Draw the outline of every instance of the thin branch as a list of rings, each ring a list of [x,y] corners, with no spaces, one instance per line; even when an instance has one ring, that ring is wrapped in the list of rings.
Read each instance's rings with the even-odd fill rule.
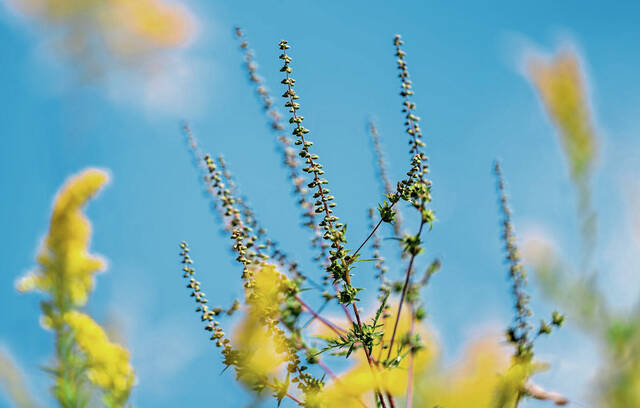
[[[568,398],[556,392],[548,391],[545,390],[541,387],[533,383],[527,383],[525,386],[525,392],[531,397],[538,400],[549,401],[553,402],[556,406],[563,406],[568,404],[569,402]]]
[[[406,272],[405,279],[402,290],[400,301],[397,312],[391,339],[389,345],[389,350],[387,356],[387,360],[390,358],[396,334],[399,321],[401,316],[402,308],[409,284],[414,261],[416,257],[416,254],[412,254],[410,258],[408,267]],[[425,223],[422,221],[417,235],[420,236],[424,227]]]
[[[334,324],[318,314],[307,304],[297,295],[294,295],[295,299],[311,314],[312,314],[314,318],[318,320],[324,324],[338,335],[338,336],[343,337],[343,335],[347,333],[347,331]]]
[[[406,408],[412,408],[413,394],[414,368],[414,351],[411,351],[408,356],[409,360],[408,365],[408,383],[406,395]],[[409,336],[412,337],[414,330],[415,314],[414,309],[410,304],[411,320]]]

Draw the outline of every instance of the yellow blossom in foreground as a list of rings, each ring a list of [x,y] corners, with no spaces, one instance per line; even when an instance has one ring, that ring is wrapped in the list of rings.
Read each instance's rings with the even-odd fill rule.
[[[134,372],[129,360],[129,352],[120,345],[110,342],[104,330],[89,316],[80,312],[73,311],[64,314],[64,321],[73,331],[73,336],[80,349],[87,357],[88,377],[92,383],[102,388],[105,392],[105,396],[114,406],[121,406],[127,399],[134,382]]]
[[[429,407],[440,406],[450,408],[515,408],[518,398],[522,396],[524,386],[532,374],[545,368],[543,364],[513,361],[509,356],[509,352],[495,337],[486,337],[471,344],[462,360],[448,372],[440,367],[432,367],[422,372],[416,381],[419,385],[416,389],[416,406],[423,407]]]
[[[91,229],[89,221],[82,213],[82,208],[90,198],[98,192],[108,179],[107,174],[103,171],[95,169],[90,169],[70,179],[60,191],[55,199],[48,233],[44,240],[42,247],[37,257],[39,268],[21,279],[17,284],[19,291],[41,290],[52,294],[58,302],[70,302],[76,305],[85,305],[88,294],[92,289],[94,282],[94,274],[104,268],[104,260],[88,253]]]
[[[268,323],[279,316],[279,310],[288,282],[287,278],[272,265],[265,265],[253,270],[255,280],[253,286],[247,290],[247,302],[248,308],[242,320],[232,336],[233,348],[239,353],[237,358],[236,371],[239,379],[252,388],[267,381],[271,375],[275,375],[286,360],[286,339],[282,330]]]
[[[580,69],[578,56],[574,53],[569,51],[559,53],[550,60],[540,56],[532,56],[528,62],[529,74],[540,95],[543,102],[548,112],[558,129],[562,143],[569,160],[571,173],[575,179],[581,179],[587,174],[592,164],[596,151],[596,138],[591,121],[587,97],[583,80],[583,75]]]

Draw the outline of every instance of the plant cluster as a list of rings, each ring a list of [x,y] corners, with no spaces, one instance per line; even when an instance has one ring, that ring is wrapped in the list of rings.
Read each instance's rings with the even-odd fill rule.
[[[431,180],[423,135],[412,97],[414,93],[401,37],[396,35],[393,42],[397,64],[404,124],[409,143],[409,164],[404,178],[393,185],[388,179],[376,127],[370,124],[385,196],[376,210],[370,208],[371,231],[357,247],[347,241],[345,223],[337,216],[337,206],[310,131],[304,124],[301,102],[293,75],[293,62],[288,41],[279,42],[284,103],[293,140],[282,134],[285,128],[262,78],[258,74],[255,58],[243,32],[238,28],[236,34],[243,52],[248,75],[269,118],[269,126],[275,133],[301,213],[304,226],[313,231],[312,245],[318,252],[316,258],[323,271],[323,281],[319,285],[279,248],[260,224],[245,199],[239,193],[224,159],[202,154],[190,129],[185,124],[185,133],[195,160],[199,161],[205,183],[223,228],[233,241],[232,250],[242,268],[245,296],[239,307],[243,315],[234,335],[227,337],[216,318],[227,310],[221,306],[211,310],[196,278],[186,242],[180,245],[184,275],[201,317],[217,346],[221,347],[225,366],[234,368],[238,379],[259,395],[270,393],[281,403],[285,398],[305,407],[323,407],[338,403],[342,406],[366,406],[395,407],[402,400],[411,407],[416,372],[430,365],[435,345],[425,343],[430,337],[419,324],[427,314],[419,292],[442,265],[438,259],[431,261],[422,276],[415,278],[416,260],[424,252],[423,233],[434,226],[435,216],[431,207]],[[536,394],[527,383],[533,372],[533,342],[529,335],[528,310],[523,269],[519,262],[501,178],[498,174],[505,230],[504,235],[514,290],[516,313],[514,327],[508,331],[516,350],[510,371],[518,371],[519,375],[506,375],[501,388],[508,395],[501,407],[516,406],[522,397]],[[378,303],[369,319],[363,317],[363,306],[358,293],[364,290],[354,285],[353,270],[356,263],[374,261],[380,285]],[[393,228],[406,268],[399,280],[390,280],[377,233],[383,224]],[[316,289],[325,306],[333,301],[344,311],[344,321],[336,321],[313,309],[303,297],[313,294]],[[327,355],[329,360],[339,356],[356,362],[350,371],[337,377],[323,360]],[[417,214],[418,225],[413,233],[402,233],[399,203]],[[374,260],[361,259],[361,252],[371,241]],[[539,334],[550,332],[550,324],[542,321]],[[249,340],[256,332],[261,334],[260,345]],[[322,327],[319,334],[309,325],[312,320]],[[558,313],[551,322],[558,327],[562,319]],[[311,314],[311,321],[300,319],[305,314]],[[312,291],[304,290],[309,283]]]
[[[179,244],[181,272],[205,332],[221,354],[222,366],[233,371],[238,381],[260,399],[272,397],[278,406],[284,402],[308,408],[341,407],[386,407],[465,408],[469,407],[516,408],[528,397],[563,406],[570,402],[563,395],[543,389],[532,380],[534,375],[548,367],[534,355],[534,342],[562,326],[566,316],[556,311],[534,326],[528,290],[528,276],[518,247],[500,162],[494,164],[508,279],[511,285],[514,315],[504,337],[513,352],[505,353],[496,340],[481,339],[473,343],[457,368],[444,368],[438,358],[439,350],[432,331],[424,323],[429,313],[420,292],[442,267],[440,259],[425,259],[424,235],[437,221],[432,207],[432,183],[429,177],[429,164],[402,37],[392,39],[398,72],[400,101],[409,148],[404,177],[393,184],[389,177],[377,128],[369,123],[381,188],[380,203],[367,211],[370,232],[355,244],[347,240],[347,225],[337,214],[337,205],[310,130],[305,127],[300,95],[294,78],[291,45],[285,40],[278,42],[283,104],[288,115],[281,115],[259,72],[255,57],[241,28],[234,31],[245,59],[245,67],[274,134],[300,214],[302,226],[310,232],[315,270],[307,270],[268,233],[239,189],[223,156],[204,155],[189,125],[183,124],[184,135],[221,228],[231,242],[230,248],[239,267],[244,296],[227,305],[211,305],[196,272],[189,246],[185,240]],[[37,258],[38,267],[18,282],[19,291],[43,291],[41,325],[55,334],[55,363],[46,369],[54,378],[53,394],[62,408],[90,407],[99,398],[106,407],[126,407],[136,379],[127,349],[111,341],[104,329],[83,311],[94,285],[94,275],[105,267],[102,259],[89,253],[91,226],[81,210],[108,180],[105,172],[91,168],[69,180],[55,199],[49,229]],[[580,266],[587,278],[573,276],[549,244],[541,246],[531,260],[545,293],[568,309],[572,318],[601,341],[606,359],[600,380],[598,405],[619,408],[640,406],[640,354],[639,313],[621,314],[609,308],[597,283],[591,252],[595,247],[595,212],[591,204],[591,177],[597,144],[576,56],[566,52],[552,61],[531,60],[531,78],[558,130],[578,197],[577,216],[580,221],[583,255]],[[0,352],[0,379],[8,384],[15,403],[22,407],[35,407],[13,363]],[[375,272],[378,294],[374,306],[361,301],[361,289],[354,280],[354,266],[367,262]],[[403,269],[391,271],[379,234],[385,227],[394,234],[395,253]],[[344,317],[328,316],[324,308],[333,304]],[[321,306],[315,309],[309,298],[315,295]],[[402,220],[418,221],[411,230]],[[370,249],[373,259],[361,257]],[[322,278],[313,279],[319,269]]]

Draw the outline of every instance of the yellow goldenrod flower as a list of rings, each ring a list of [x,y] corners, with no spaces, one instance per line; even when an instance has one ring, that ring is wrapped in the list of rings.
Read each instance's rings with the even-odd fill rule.
[[[82,352],[87,356],[88,377],[91,382],[105,391],[105,396],[113,404],[120,407],[127,399],[134,382],[134,371],[129,361],[129,352],[120,345],[110,342],[102,327],[92,320],[90,316],[76,311],[64,314],[64,322],[72,329],[74,338]]]
[[[20,291],[40,290],[49,295],[49,299],[41,303],[43,313],[40,324],[45,328],[53,330],[55,334],[56,366],[51,370],[55,373],[56,381],[53,392],[61,407],[84,406],[92,391],[86,380],[103,389],[104,404],[110,408],[121,408],[126,403],[134,380],[134,376],[127,350],[110,342],[101,327],[88,316],[77,311],[78,307],[85,304],[94,284],[94,274],[104,268],[104,260],[88,253],[91,231],[91,225],[82,210],[87,201],[107,182],[108,176],[103,170],[89,169],[70,179],[59,192],[54,202],[49,229],[37,256],[38,268],[19,281],[17,286]]]
[[[69,180],[59,193],[55,200],[48,233],[44,240],[42,247],[37,257],[39,268],[26,276],[19,281],[17,286],[20,291],[40,290],[50,293],[57,299],[62,302],[68,301],[76,305],[85,305],[88,294],[92,289],[94,281],[93,275],[104,268],[104,260],[88,253],[91,229],[89,221],[82,213],[82,208],[91,197],[96,194],[109,178],[103,170],[89,169]]]
[[[593,128],[589,107],[578,56],[574,52],[565,51],[559,53],[550,60],[540,56],[532,56],[528,62],[529,74],[540,95],[549,115],[558,129],[562,144],[568,157],[572,176],[578,180],[582,179],[589,171],[596,153],[596,138]]]
[[[247,303],[249,307],[243,319],[235,330],[232,343],[235,350],[239,351],[242,360],[236,367],[239,379],[251,387],[255,386],[257,381],[262,381],[270,375],[276,374],[279,368],[286,360],[281,344],[284,338],[279,335],[279,329],[269,326],[268,322],[279,314],[279,309],[284,297],[284,290],[288,282],[286,277],[276,269],[275,265],[271,264],[254,269],[255,283],[252,288],[247,290]]]

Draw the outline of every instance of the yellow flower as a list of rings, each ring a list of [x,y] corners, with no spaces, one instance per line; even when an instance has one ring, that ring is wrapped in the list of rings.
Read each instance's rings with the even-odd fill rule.
[[[64,321],[73,331],[73,336],[80,349],[87,357],[88,377],[91,382],[105,390],[107,398],[111,398],[111,402],[122,405],[128,397],[134,382],[134,372],[129,360],[129,352],[120,345],[110,342],[102,327],[92,320],[90,316],[74,310],[64,315]]]
[[[101,170],[89,169],[70,179],[60,191],[55,199],[48,233],[44,240],[42,247],[37,257],[39,268],[21,279],[16,286],[21,291],[41,290],[50,293],[59,301],[68,301],[76,305],[85,305],[88,294],[93,288],[94,274],[104,268],[104,260],[88,253],[91,229],[89,221],[82,213],[82,208],[90,198],[98,192],[108,179],[107,174]]]
[[[528,66],[531,79],[538,90],[548,113],[558,129],[562,143],[569,160],[571,173],[574,178],[579,180],[586,176],[592,164],[596,151],[596,138],[591,121],[587,97],[577,55],[569,50],[559,53],[550,60],[537,55],[530,58]]]
[[[98,53],[90,48],[92,37],[96,37],[102,41],[115,56],[136,56],[132,53],[148,53],[158,50],[175,48],[181,46],[191,38],[194,28],[194,19],[185,6],[160,0],[9,0],[11,5],[21,12],[38,18],[49,24],[66,27],[64,44],[70,53],[87,54],[91,56]]]
[[[253,272],[255,277],[254,285],[247,290],[247,309],[243,319],[236,329],[232,338],[233,349],[239,352],[236,369],[239,379],[252,388],[277,373],[279,369],[286,360],[286,339],[282,330],[272,325],[280,312],[280,306],[283,301],[288,282],[287,278],[271,264],[255,267]]]
[[[510,358],[508,350],[494,336],[486,336],[471,344],[461,361],[450,370],[444,370],[440,367],[432,367],[421,373],[417,381],[420,385],[416,387],[416,406],[423,407],[440,406],[450,408],[516,408],[518,400],[523,394],[525,384],[533,374],[546,368],[545,364],[528,361],[518,361]]]

